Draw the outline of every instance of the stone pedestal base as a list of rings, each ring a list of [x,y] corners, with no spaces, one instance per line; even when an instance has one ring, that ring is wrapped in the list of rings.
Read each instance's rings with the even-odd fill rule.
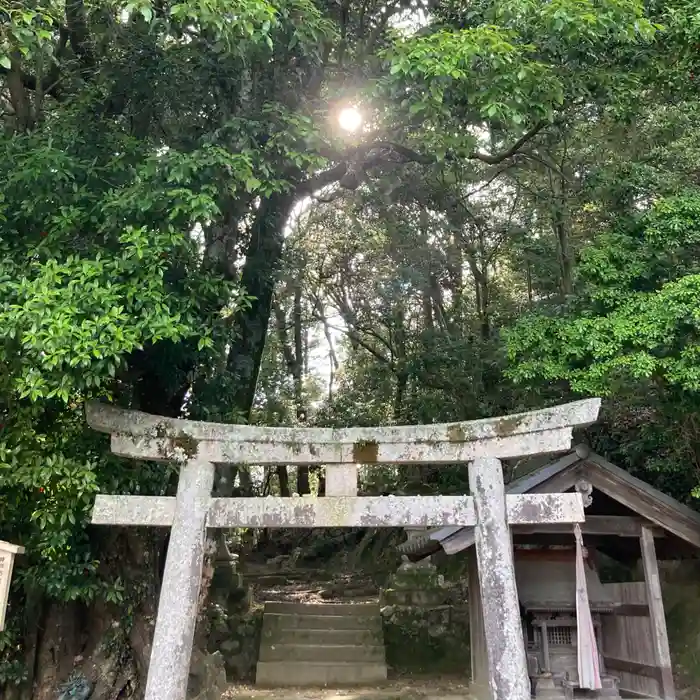
[[[572,689],[565,682],[563,685],[555,684],[554,680],[551,674],[544,674],[535,679],[534,690],[536,700],[571,700],[573,696]]]
[[[551,674],[544,674],[533,678],[533,692],[536,700],[572,700],[574,696],[573,693],[573,684],[567,680],[562,681],[558,679],[553,678]],[[593,694],[593,697],[608,700],[620,700],[620,695],[618,687],[619,680],[615,677],[609,676],[605,676],[601,678],[602,688]]]

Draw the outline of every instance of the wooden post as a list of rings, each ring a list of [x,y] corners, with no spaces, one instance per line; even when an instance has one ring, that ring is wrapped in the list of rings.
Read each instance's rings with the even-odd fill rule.
[[[551,663],[549,651],[549,644],[548,627],[546,621],[541,621],[540,624],[541,644],[544,663],[544,673],[551,673]]]
[[[205,540],[205,527],[214,479],[214,464],[192,460],[183,465],[179,478],[174,518],[164,572],[144,700],[183,700],[186,696],[202,574]]]
[[[9,595],[10,587],[15,555],[24,553],[24,547],[14,545],[4,541],[0,541],[0,631],[4,631],[4,626]]]
[[[476,514],[475,540],[489,669],[489,683],[493,700],[530,700],[530,690],[524,641],[520,616],[515,574],[512,541],[507,516],[505,491],[501,462],[495,458],[481,458],[473,461],[469,468],[469,481]]]
[[[675,692],[662,594],[652,528],[644,525],[641,532],[640,542],[647,594],[655,658],[659,671],[660,693],[662,700],[675,700]]]

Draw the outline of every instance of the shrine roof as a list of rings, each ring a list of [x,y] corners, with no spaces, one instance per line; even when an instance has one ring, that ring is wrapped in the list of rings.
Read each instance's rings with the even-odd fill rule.
[[[596,492],[604,494],[641,518],[695,547],[700,549],[700,513],[690,508],[608,461],[584,445],[579,445],[574,450],[520,478],[513,481],[506,486],[506,493],[513,495],[532,493],[550,493],[571,491],[581,479],[588,481]],[[444,527],[434,529],[399,545],[398,550],[413,560],[419,560],[442,549],[450,556],[467,549],[474,543],[473,527]]]

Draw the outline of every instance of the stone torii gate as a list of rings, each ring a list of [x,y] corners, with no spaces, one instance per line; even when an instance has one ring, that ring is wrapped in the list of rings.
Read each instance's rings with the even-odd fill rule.
[[[181,463],[176,497],[121,496],[97,495],[92,518],[93,524],[159,526],[171,528],[144,700],[185,700],[202,572],[206,528],[420,527],[474,526],[492,700],[529,700],[530,690],[515,579],[510,525],[549,523],[576,523],[585,521],[581,494],[548,494],[505,496],[501,459],[569,450],[573,429],[596,421],[601,400],[592,399],[518,415],[452,424],[336,429],[308,428],[274,428],[210,423],[166,418],[92,403],[87,406],[87,421],[92,428],[111,435],[112,453],[130,458]],[[470,496],[357,497],[357,464],[389,464],[454,463],[469,463]],[[294,497],[212,498],[212,492],[216,464],[285,465],[326,465],[326,497]]]

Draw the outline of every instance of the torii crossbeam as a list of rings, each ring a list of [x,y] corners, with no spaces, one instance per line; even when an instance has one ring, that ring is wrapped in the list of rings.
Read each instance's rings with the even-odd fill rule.
[[[206,528],[253,527],[395,527],[474,526],[493,700],[529,700],[530,691],[514,573],[510,525],[583,522],[584,514],[580,493],[505,496],[501,459],[569,450],[573,429],[596,421],[601,400],[591,399],[533,412],[484,420],[436,425],[335,429],[305,428],[273,428],[209,423],[160,417],[92,403],[86,408],[89,426],[111,435],[112,452],[125,457],[181,463],[177,497],[97,496],[91,522],[103,525],[143,525],[172,527],[159,603],[145,696],[146,700],[185,700],[201,579]],[[212,498],[215,464],[317,464],[326,466],[326,498]],[[468,462],[471,496],[357,497],[357,464],[388,464],[451,463]]]

